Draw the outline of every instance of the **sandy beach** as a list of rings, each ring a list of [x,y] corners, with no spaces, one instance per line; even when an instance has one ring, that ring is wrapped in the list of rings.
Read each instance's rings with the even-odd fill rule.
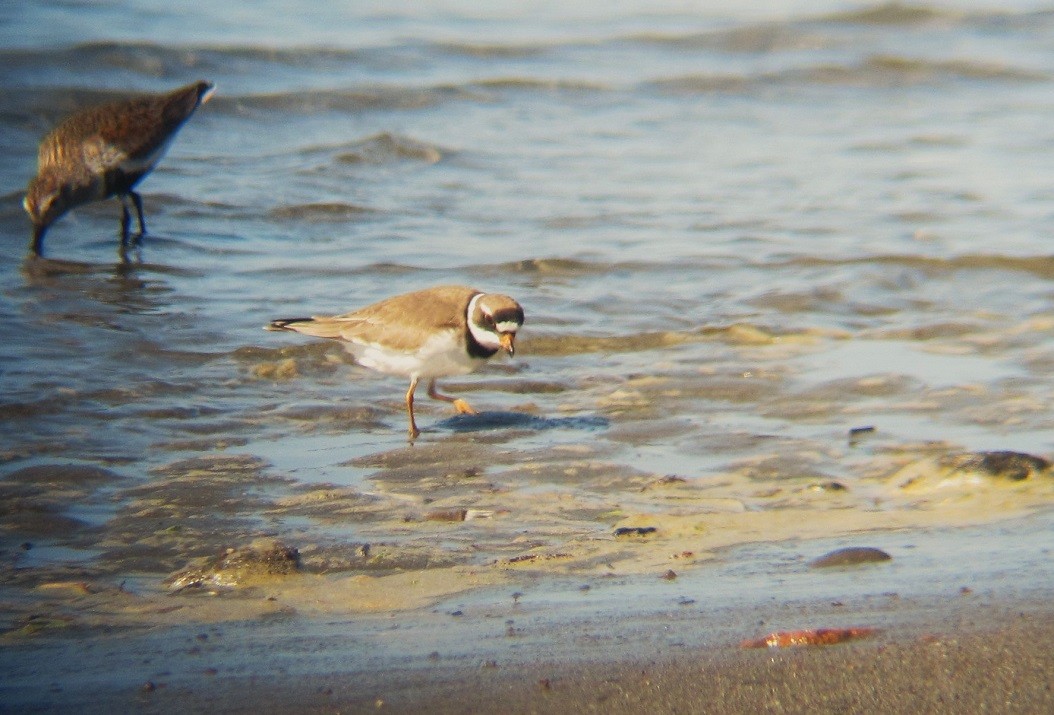
[[[260,673],[240,676],[219,674],[200,666],[201,657],[185,656],[199,664],[197,674],[133,684],[52,681],[41,695],[28,700],[24,691],[5,688],[5,712],[339,712],[534,713],[587,712],[636,713],[751,712],[1048,713],[1054,705],[1050,681],[1054,660],[1049,644],[1054,632],[1049,604],[1016,603],[964,608],[931,620],[914,621],[873,640],[859,644],[785,651],[745,651],[734,648],[690,649],[646,657],[598,658],[585,662],[552,662],[539,653],[536,661],[512,665],[460,663],[307,674]]]
[[[884,543],[893,556],[887,561],[826,569],[811,568],[801,557],[825,551],[830,541],[795,541],[742,547],[721,553],[715,563],[682,570],[676,577],[633,576],[563,580],[539,574],[489,588],[466,582],[466,590],[398,611],[343,611],[294,577],[221,593],[139,594],[72,581],[47,585],[52,608],[65,599],[66,607],[47,614],[45,599],[19,632],[7,632],[0,653],[0,691],[6,712],[186,712],[433,712],[448,713],[613,712],[1049,712],[1054,700],[1049,674],[1054,666],[1054,611],[1050,604],[1049,547],[1029,535],[1050,528],[1053,515],[1038,514],[991,527],[894,534],[868,534],[866,543]],[[832,645],[748,648],[748,642],[779,632],[853,628],[873,630],[864,637]],[[742,578],[741,560],[756,561],[756,578]],[[956,554],[950,561],[941,543],[955,543]]]
[[[1050,676],[1054,660],[1049,644],[1054,631],[1049,605],[1034,603],[967,608],[905,625],[869,643],[778,652],[737,650],[733,648],[695,649],[647,657],[599,658],[583,663],[540,660],[508,667],[472,664],[331,674],[273,680],[220,679],[206,687],[136,698],[143,709],[204,709],[235,712],[546,713],[587,712],[622,713],[833,713],[856,712],[913,713],[1050,712],[1054,705]],[[103,704],[120,707],[132,701],[127,694]]]

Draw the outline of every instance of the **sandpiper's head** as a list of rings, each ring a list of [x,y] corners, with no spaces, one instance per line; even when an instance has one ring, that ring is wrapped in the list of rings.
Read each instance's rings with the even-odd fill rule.
[[[63,172],[52,170],[43,170],[29,182],[23,205],[33,224],[34,236],[34,251],[39,252],[44,233],[56,221],[68,211],[99,196],[102,184],[97,177],[93,177],[84,172]]]
[[[515,351],[514,341],[517,332],[524,322],[524,313],[522,307],[510,297],[499,294],[479,294],[474,297],[470,303],[468,311],[469,330],[477,342],[483,347],[494,351],[503,350],[512,356]]]
[[[28,184],[27,191],[22,204],[37,230],[44,230],[68,210],[68,203],[64,197],[64,183],[52,172],[44,172],[34,177]]]

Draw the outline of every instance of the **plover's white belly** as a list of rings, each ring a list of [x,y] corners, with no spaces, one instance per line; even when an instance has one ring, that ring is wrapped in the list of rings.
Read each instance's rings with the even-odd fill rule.
[[[469,356],[457,331],[448,330],[436,334],[417,350],[413,352],[400,351],[376,343],[364,344],[349,342],[345,343],[346,348],[362,366],[388,374],[407,376],[416,376],[426,379],[466,374],[475,370],[482,362]]]

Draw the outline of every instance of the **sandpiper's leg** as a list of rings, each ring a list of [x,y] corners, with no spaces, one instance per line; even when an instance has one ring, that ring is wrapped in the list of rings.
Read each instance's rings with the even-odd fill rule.
[[[137,243],[146,233],[143,208],[143,204],[141,196],[136,191],[130,191],[129,194],[132,200],[136,210],[139,229],[137,237]]]
[[[419,377],[413,377],[406,395],[406,403],[409,419],[409,436],[411,441],[419,436],[420,432],[416,426],[413,409],[414,393],[419,381]]]
[[[35,225],[33,231],[31,246],[31,253],[35,256],[41,256],[44,236],[47,228],[43,226]]]
[[[120,271],[122,267],[126,267],[132,264],[132,262],[129,256],[129,247],[126,241],[122,240],[118,249],[118,254],[120,261],[118,265]]]
[[[121,234],[121,244],[123,248],[126,245],[128,240],[131,220],[130,212],[127,203],[126,197],[123,193],[120,197],[122,205]]]
[[[465,400],[451,396],[442,394],[437,391],[436,380],[434,379],[430,381],[427,394],[433,399],[439,400],[452,403],[456,410],[460,414],[478,414],[476,410],[471,407]]]

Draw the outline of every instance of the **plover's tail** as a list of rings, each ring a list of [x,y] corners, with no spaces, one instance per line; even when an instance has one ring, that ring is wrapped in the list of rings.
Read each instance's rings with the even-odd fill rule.
[[[271,321],[264,329],[271,331],[282,331],[284,330],[295,331],[295,328],[289,326],[296,324],[313,322],[313,318],[307,317],[302,318],[296,318],[276,319]]]
[[[277,331],[291,331],[319,338],[344,339],[343,332],[348,325],[348,321],[340,319],[340,316],[330,317],[317,316],[315,317],[278,319],[271,321],[265,329]]]

